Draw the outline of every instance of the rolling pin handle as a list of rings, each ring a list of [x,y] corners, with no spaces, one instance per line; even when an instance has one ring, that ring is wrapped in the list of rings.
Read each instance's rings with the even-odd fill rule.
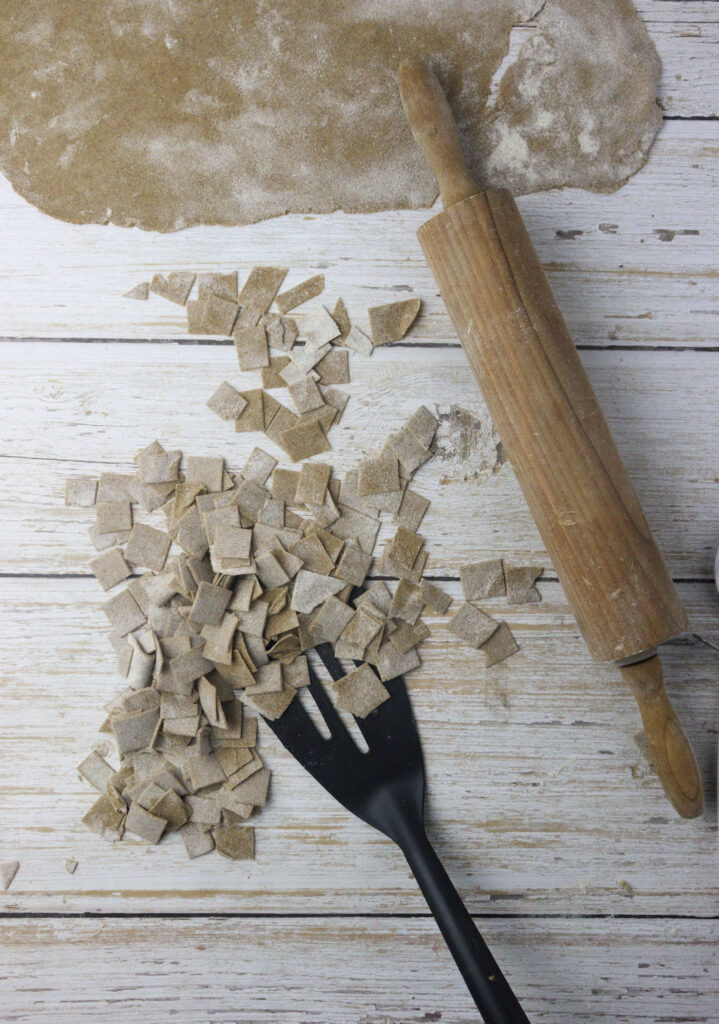
[[[646,660],[619,668],[623,677],[630,686],[639,707],[653,765],[661,782],[666,794],[679,815],[685,818],[695,818],[703,813],[703,794],[702,783],[696,760],[689,741],[668,698],[664,684],[661,661],[656,654]]]
[[[403,106],[414,137],[439,183],[442,201],[445,209],[465,199],[477,194],[480,190],[468,170],[461,149],[456,125],[445,95],[435,75],[425,62],[418,58],[408,58],[401,63],[398,73],[399,87]]]

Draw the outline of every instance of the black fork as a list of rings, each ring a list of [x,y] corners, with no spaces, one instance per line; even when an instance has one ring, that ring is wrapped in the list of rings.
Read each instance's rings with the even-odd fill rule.
[[[330,738],[323,737],[298,699],[294,700],[279,720],[266,722],[284,746],[331,795],[351,812],[393,840],[401,848],[471,994],[486,1024],[529,1024],[529,1020],[481,936],[426,835],[424,823],[425,770],[421,746],[407,690],[402,676],[386,684],[392,696],[367,717],[354,719],[369,748],[367,752],[360,751],[310,665],[310,692],[330,732]],[[324,643],[315,648],[332,679],[340,679],[345,673],[330,645]]]

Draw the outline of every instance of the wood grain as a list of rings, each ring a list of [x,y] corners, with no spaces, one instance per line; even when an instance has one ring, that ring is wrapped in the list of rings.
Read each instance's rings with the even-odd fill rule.
[[[0,985],[4,1019],[19,1024],[92,1024],[124,1016],[140,1024],[260,1024],[280,1020],[285,1024],[476,1024],[477,1015],[431,919],[398,920],[355,918],[315,920],[302,917],[288,920],[194,918],[102,920],[60,919],[7,921],[2,925],[3,975]],[[715,962],[719,925],[715,920],[672,921],[660,930],[652,920],[564,920],[539,918],[478,921],[522,1000],[533,1024],[653,1024],[657,1021],[713,1022],[719,991]]]
[[[473,911],[506,912],[719,914],[716,880],[715,764],[718,654],[712,648],[685,639],[662,648],[668,690],[696,748],[708,790],[706,818],[686,823],[675,816],[632,738],[642,725],[633,699],[614,668],[593,664],[557,583],[541,583],[542,604],[510,607],[502,600],[484,603],[489,612],[508,621],[522,646],[519,654],[488,671],[481,653],[459,644],[440,619],[428,619],[433,634],[423,647],[423,667],[409,678],[428,765],[430,831],[455,883]],[[424,912],[424,903],[396,848],[335,804],[263,729],[260,748],[275,773],[270,803],[257,821],[257,862],[234,864],[214,855],[189,862],[178,838],[150,848],[129,839],[116,848],[86,830],[79,819],[92,801],[92,791],[74,769],[97,740],[110,741],[96,732],[104,716],[102,706],[120,687],[100,605],[106,596],[92,579],[5,579],[0,595],[3,713],[0,717],[0,778],[7,780],[0,803],[3,826],[0,859],[20,859],[22,866],[10,890],[0,896],[5,911],[180,912]],[[710,584],[680,586],[695,632],[719,642],[719,599]],[[81,863],[72,877],[63,868],[68,855]],[[461,600],[458,583],[444,583],[456,601]]]
[[[692,749],[673,708],[664,687],[662,665],[659,657],[655,655],[651,658],[620,668],[622,677],[629,685],[637,701],[641,715],[652,765],[660,778],[670,800],[679,813],[685,818],[694,818],[703,812],[703,799],[700,775]]]
[[[288,288],[317,272],[326,272],[327,290],[323,298],[330,307],[342,295],[353,317],[366,329],[366,308],[416,293],[425,303],[411,338],[429,344],[456,344],[456,337],[415,236],[429,211],[403,211],[361,216],[287,217],[244,228],[198,228],[164,236],[110,226],[73,226],[45,217],[14,194],[5,179],[0,179],[0,216],[6,236],[22,243],[0,247],[0,285],[6,298],[1,333],[8,336],[162,338],[183,336],[186,328],[183,310],[153,295],[147,303],[122,298],[122,293],[157,272],[187,269],[205,271],[238,269],[245,275],[254,263],[289,266]],[[580,346],[715,347],[719,344],[715,311],[719,304],[719,274],[716,267],[719,227],[714,215],[719,121],[666,121],[652,150],[647,166],[612,196],[568,189],[521,198],[518,203],[573,337]]]
[[[0,572],[84,572],[92,552],[86,532],[93,513],[63,507],[65,478],[110,469],[130,471],[134,452],[156,437],[191,454],[225,455],[231,468],[239,468],[258,442],[280,458],[282,453],[259,435],[237,435],[203,405],[223,378],[238,386],[258,386],[259,374],[239,374],[233,346],[125,344],[28,344],[13,342],[1,346],[4,372],[0,385],[3,414],[0,429],[0,512],[5,540],[0,550]],[[433,500],[422,526],[430,556],[429,573],[455,576],[462,563],[499,554],[524,564],[549,562],[509,465],[494,474],[482,470],[497,454],[487,439],[488,414],[461,349],[414,349],[410,346],[378,350],[370,359],[351,357],[351,399],[340,425],[332,430],[330,460],[344,472],[381,444],[423,402],[441,415],[439,455],[417,473],[416,488]],[[582,358],[654,533],[675,578],[711,577],[717,532],[719,422],[715,414],[716,356],[708,352],[582,352]],[[453,405],[470,411],[470,420],[453,428],[449,415]],[[372,395],[372,416],[367,415],[366,395]]]
[[[459,135],[446,97],[436,76],[423,59],[415,57],[405,59],[400,65],[397,75],[398,85],[405,114],[415,140],[439,185],[441,202],[445,208],[476,194],[479,189],[469,172],[460,145]]]

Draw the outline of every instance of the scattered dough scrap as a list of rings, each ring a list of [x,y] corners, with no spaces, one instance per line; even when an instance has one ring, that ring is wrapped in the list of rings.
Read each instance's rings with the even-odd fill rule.
[[[248,404],[248,400],[227,382],[223,382],[215,391],[207,403],[208,407],[222,419],[227,421],[239,419]]]
[[[189,456],[186,461],[185,480],[187,484],[199,484],[206,488],[208,492],[218,492],[223,489],[224,467],[224,459],[220,457],[199,457]]]
[[[219,297],[236,301],[238,289],[238,275],[236,270],[226,273],[219,273],[213,272],[197,274],[198,298],[203,301],[209,293]]]
[[[311,412],[317,409],[323,408],[325,404],[323,396],[319,389],[318,385],[312,377],[307,376],[301,378],[289,385],[289,390],[298,412],[300,414]]]
[[[416,626],[412,626],[403,621],[390,635],[389,640],[395,647],[400,654],[405,654],[411,649],[417,646],[430,635],[430,630],[424,623],[418,622]]]
[[[331,475],[331,466],[323,463],[303,463],[296,486],[294,501],[299,504],[319,506],[323,505],[326,496]]]
[[[425,602],[421,588],[413,583],[400,579],[391,603],[389,614],[390,618],[404,621],[412,625],[416,623],[423,610]]]
[[[191,330],[191,333],[197,333],[230,337],[239,312],[239,306],[237,302],[210,294],[200,301],[201,308],[192,310],[194,320],[197,313],[199,312],[196,322],[197,330]],[[188,308],[188,322],[190,312]]]
[[[242,476],[247,480],[252,480],[260,485],[264,485],[277,465],[277,459],[261,449],[255,447],[243,467],[242,472]]]
[[[420,658],[416,648],[412,648],[402,655],[388,639],[377,651],[376,666],[382,682],[390,681],[400,675],[404,675],[420,666]]]
[[[336,707],[345,710],[358,717],[365,718],[391,696],[369,664],[365,663],[332,684],[336,697]]]
[[[388,453],[365,459],[360,463],[357,481],[357,494],[361,497],[386,493],[400,490],[399,467],[399,461],[394,454]]]
[[[403,492],[398,510],[394,513],[394,521],[400,523],[408,530],[414,532],[418,529],[430,504],[429,500],[407,487]]]
[[[338,641],[341,634],[353,616],[353,610],[346,604],[335,596],[330,596],[317,610],[309,625],[310,632],[315,640],[329,642],[334,644]]]
[[[184,306],[186,303],[193,285],[196,279],[196,273],[180,271],[168,274],[167,278],[160,274],[154,275],[149,285],[149,290],[174,303]],[[139,298],[140,296],[130,296]]]
[[[433,442],[436,431],[440,421],[424,406],[420,406],[409,418],[405,426],[406,430],[413,434],[414,436],[424,448],[429,448]]]
[[[132,518],[131,505],[129,501],[118,501],[114,502],[97,502],[95,506],[96,514],[96,527],[101,534],[106,534],[130,530],[132,526]]]
[[[313,351],[334,340],[340,338],[341,330],[328,311],[322,306],[315,306],[307,310],[302,316],[299,326],[299,337],[304,340],[306,345]]]
[[[211,852],[215,849],[214,839],[210,831],[205,829],[201,826],[196,825],[191,822],[189,822],[178,831],[184,843],[188,858],[193,859]]]
[[[479,648],[486,642],[499,627],[499,623],[481,610],[465,602],[449,621],[448,628],[471,647]]]
[[[261,316],[266,314],[288,272],[286,268],[260,267],[255,267],[251,271],[237,298],[238,302],[241,306],[240,319],[244,318],[248,327],[258,323]],[[254,318],[254,324],[248,321]]]
[[[228,858],[236,860],[254,859],[254,827],[233,825],[229,825],[216,827],[213,831],[215,847],[218,853]]]
[[[269,366],[269,351],[266,331],[264,327],[258,324],[257,326],[243,327],[235,327],[232,332],[239,363],[240,370],[245,371]]]
[[[107,795],[101,795],[93,804],[82,819],[82,823],[101,837],[111,841],[121,840],[124,830],[126,812],[123,805],[123,810],[119,809]]]
[[[281,371],[285,369],[290,362],[289,356],[270,356],[268,366],[262,368],[261,374],[262,388],[283,388],[288,386],[285,381],[281,376]],[[270,343],[270,334],[269,329],[265,328],[268,341]]]
[[[125,558],[129,564],[135,567],[143,567],[159,573],[164,567],[171,543],[171,538],[165,532],[143,524],[137,523],[132,526],[125,550]]]
[[[20,865],[20,861],[9,861],[0,863],[0,879],[4,890],[8,890],[14,879],[19,869]]]
[[[138,453],[135,459],[138,469],[138,474],[143,484],[162,484],[179,480],[179,466],[182,452],[176,451],[167,452],[163,448],[161,451],[153,450],[146,450]]]
[[[291,385],[302,379],[312,371],[314,367],[331,349],[332,344],[328,343],[316,349],[312,349],[306,346],[295,346],[290,353],[290,362],[279,374],[286,384]]]
[[[399,341],[403,339],[416,319],[421,307],[421,299],[414,298],[369,309],[368,313],[370,322],[372,340],[375,347]]]
[[[481,600],[505,595],[506,591],[504,567],[501,558],[482,562],[469,564],[458,567],[463,593],[466,601]]]
[[[298,423],[288,429],[282,431],[280,435],[283,447],[294,463],[315,455],[332,450],[325,433],[318,421],[309,421],[304,423]]]
[[[349,364],[349,352],[340,348],[333,348],[316,364],[315,369],[319,376],[320,384],[324,386],[350,383]]]
[[[539,591],[534,585],[537,579],[541,576],[543,569],[537,566],[521,567],[505,566],[507,600],[509,604],[541,603],[541,595]]]
[[[433,611],[438,614],[445,615],[452,602],[451,596],[447,594],[434,584],[428,581],[423,579],[420,585],[421,593],[424,603]]]
[[[354,325],[352,325],[350,330],[341,342],[346,348],[359,353],[365,356],[369,356],[373,353],[374,346],[371,338]]]
[[[81,762],[79,772],[99,794],[82,821],[99,836],[118,842],[126,832],[149,844],[182,840],[189,858],[215,851],[236,859],[254,856],[254,831],[243,823],[262,809],[268,797],[270,774],[257,750],[258,713],[271,720],[281,716],[310,677],[305,651],[320,642],[333,645],[336,656],[362,663],[336,685],[337,706],[362,717],[390,697],[383,683],[420,666],[419,648],[430,632],[421,617],[425,608],[446,615],[451,598],[423,577],[428,554],[417,531],[430,503],[408,484],[431,455],[438,419],[422,406],[357,467],[341,476],[326,462],[304,461],[331,448],[327,432],[345,407],[349,396],[332,384],[349,380],[349,353],[372,350],[368,340],[352,349],[353,326],[344,303],[338,302],[332,316],[321,306],[305,314],[300,345],[293,320],[267,311],[286,272],[278,268],[255,268],[238,295],[236,274],[200,276],[197,301],[204,329],[210,326],[234,338],[241,359],[269,387],[288,387],[298,411],[294,413],[261,386],[241,391],[225,380],[206,404],[239,432],[263,433],[299,465],[296,470],[280,467],[276,456],[252,444],[240,469],[217,456],[186,456],[154,441],[137,454],[135,474],[108,473],[67,482],[66,501],[96,511],[90,538],[99,552],[90,564],[102,586],[109,590],[128,580],[132,566],[142,571],[103,603],[125,689],[109,704],[101,731],[115,738],[119,767],[95,751]],[[463,605],[449,627],[473,646],[482,646],[489,665],[509,656],[517,648],[508,628],[471,605]],[[276,298],[279,310],[304,301],[325,283],[318,278]],[[375,554],[380,527],[392,517],[395,533],[380,557]],[[397,577],[395,593],[379,580],[363,588],[376,556],[375,570]],[[135,505],[154,515],[153,525],[133,521]],[[270,346],[287,353],[269,357]]]
[[[358,545],[348,541],[345,546],[338,560],[334,571],[337,578],[351,584],[353,586],[358,587],[363,585],[366,577],[370,570],[372,563],[372,555],[363,551]]]
[[[346,306],[342,298],[338,298],[332,313],[332,317],[341,332],[338,338],[336,339],[335,344],[343,344],[349,333],[352,326],[350,317]]]
[[[104,590],[108,591],[131,575],[131,570],[120,548],[111,548],[99,554],[88,563],[91,570]]]
[[[424,543],[423,538],[416,534],[406,530],[403,526],[399,526],[387,550],[387,554],[393,563],[404,569],[411,570],[419,555]]]
[[[204,625],[218,626],[221,622],[232,596],[232,590],[211,584],[203,580],[199,584],[189,614],[189,619],[196,623]]]
[[[311,613],[328,598],[344,589],[344,581],[325,576],[303,569],[296,575],[291,604],[292,610],[304,613]]]
[[[176,831],[188,821],[190,813],[180,796],[172,789],[168,789],[151,805],[150,810],[152,814],[166,822],[166,832]]]
[[[150,289],[149,282],[141,282],[123,294],[123,297],[138,300],[147,300],[149,297],[149,291]]]
[[[158,843],[166,827],[166,821],[148,811],[136,802],[132,802],[125,819],[125,830],[130,833],[142,839],[149,844],[154,845]]]
[[[324,276],[320,274],[308,279],[295,287],[277,295],[275,301],[280,313],[284,314],[315,297],[319,296],[324,289]]]
[[[264,405],[264,393],[262,389],[253,389],[241,393],[241,397],[245,400],[246,406],[235,421],[235,432],[262,432],[265,428]]]
[[[97,751],[92,751],[78,766],[78,772],[95,788],[100,792],[105,792],[108,783],[114,774],[114,770]]]
[[[128,590],[123,590],[106,601],[102,607],[116,632],[122,637],[145,624],[146,618],[132,595]]]
[[[269,313],[261,317],[259,322],[265,327],[270,348],[288,352],[292,349],[298,336],[298,329],[295,320],[275,313]]]
[[[108,472],[100,474],[99,480],[97,483],[97,501],[129,501],[131,497],[130,492],[131,483],[133,478],[130,474],[123,474]]]
[[[499,626],[483,644],[481,649],[486,659],[486,666],[489,667],[502,661],[519,651],[519,646],[506,622],[500,622]]]
[[[65,493],[65,505],[70,506],[87,508],[95,506],[98,485],[98,481],[89,477],[79,477],[66,480]]]
[[[207,294],[203,294],[202,298],[195,300],[190,300],[186,303],[187,329],[189,334],[200,335],[204,333],[203,328],[203,315]]]

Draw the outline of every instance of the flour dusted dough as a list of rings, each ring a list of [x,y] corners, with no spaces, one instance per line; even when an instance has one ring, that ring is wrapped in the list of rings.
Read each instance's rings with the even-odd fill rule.
[[[225,0],[84,4],[79,18],[77,0],[5,0],[0,25],[0,167],[18,192],[43,211],[72,222],[109,222],[169,232],[198,223],[245,224],[287,212],[365,211],[429,206],[438,191],[404,121],[396,84],[396,67],[409,54],[427,58],[446,86],[475,169],[487,184],[507,185],[518,194],[566,184],[602,190],[614,190],[642,165],[662,117],[655,101],[660,61],[630,0],[457,0],[281,0]],[[485,110],[490,81],[507,48],[510,28],[537,15],[537,29],[503,77],[496,101]]]

